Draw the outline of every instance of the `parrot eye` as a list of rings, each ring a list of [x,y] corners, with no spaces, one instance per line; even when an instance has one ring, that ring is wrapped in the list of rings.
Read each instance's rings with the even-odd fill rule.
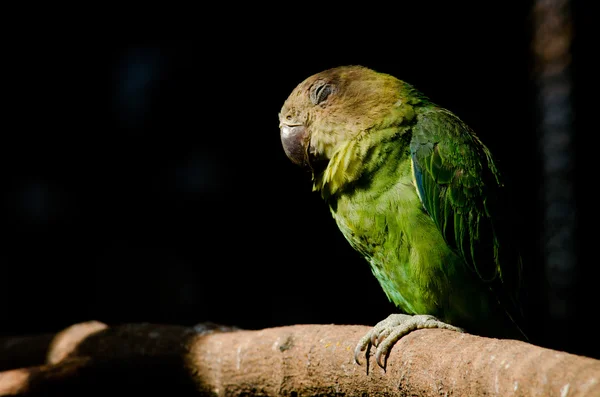
[[[333,90],[331,85],[321,81],[316,83],[313,89],[310,94],[310,99],[313,104],[317,105],[321,103],[326,100],[328,96],[332,93]]]

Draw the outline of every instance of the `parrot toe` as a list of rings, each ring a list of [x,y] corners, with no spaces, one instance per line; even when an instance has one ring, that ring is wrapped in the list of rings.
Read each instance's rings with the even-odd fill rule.
[[[382,321],[378,323],[365,335],[360,339],[355,349],[354,358],[356,363],[360,366],[359,357],[360,353],[372,345],[376,347],[375,359],[377,363],[381,368],[385,369],[387,357],[393,345],[401,338],[414,330],[426,328],[436,328],[452,330],[458,332],[464,332],[464,330],[441,321],[430,315],[418,315],[392,314]]]

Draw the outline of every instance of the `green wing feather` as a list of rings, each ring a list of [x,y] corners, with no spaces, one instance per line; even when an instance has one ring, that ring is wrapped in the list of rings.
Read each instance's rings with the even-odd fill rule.
[[[504,301],[503,296],[508,296],[514,307],[518,308],[516,296],[521,282],[521,261],[517,250],[507,241],[506,208],[500,204],[503,187],[498,170],[489,151],[465,124],[448,110],[432,108],[420,114],[413,128],[413,134],[410,146],[414,181],[423,206],[438,227],[448,245],[456,251],[479,277],[497,291],[498,299]]]

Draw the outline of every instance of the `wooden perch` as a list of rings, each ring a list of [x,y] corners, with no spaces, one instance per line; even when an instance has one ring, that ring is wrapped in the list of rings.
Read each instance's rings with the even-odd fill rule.
[[[46,336],[30,338],[29,345],[20,337],[21,346],[37,346],[37,349],[23,349],[24,354],[33,353],[28,362],[46,356],[46,364],[0,372],[0,396],[128,395],[127,393],[176,396],[191,395],[231,396],[235,395],[286,396],[409,396],[481,396],[485,395],[518,396],[600,396],[600,360],[575,355],[543,348],[517,341],[491,339],[436,329],[414,331],[399,341],[391,351],[385,371],[374,364],[373,355],[367,363],[364,357],[360,366],[353,363],[353,349],[359,338],[371,328],[366,326],[298,325],[252,331],[236,330],[229,332],[200,332],[196,329],[169,325],[134,324],[109,327],[97,322],[73,325],[50,339]],[[0,357],[5,357],[6,345],[15,357],[14,344],[0,343]],[[44,352],[39,348],[43,341],[48,342]]]

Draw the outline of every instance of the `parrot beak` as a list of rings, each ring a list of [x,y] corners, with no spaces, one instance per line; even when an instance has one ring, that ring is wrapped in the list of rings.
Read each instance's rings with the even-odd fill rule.
[[[307,150],[309,139],[309,135],[306,128],[303,124],[292,124],[280,123],[280,136],[284,150],[288,158],[294,163],[298,165],[306,165],[307,161]]]

